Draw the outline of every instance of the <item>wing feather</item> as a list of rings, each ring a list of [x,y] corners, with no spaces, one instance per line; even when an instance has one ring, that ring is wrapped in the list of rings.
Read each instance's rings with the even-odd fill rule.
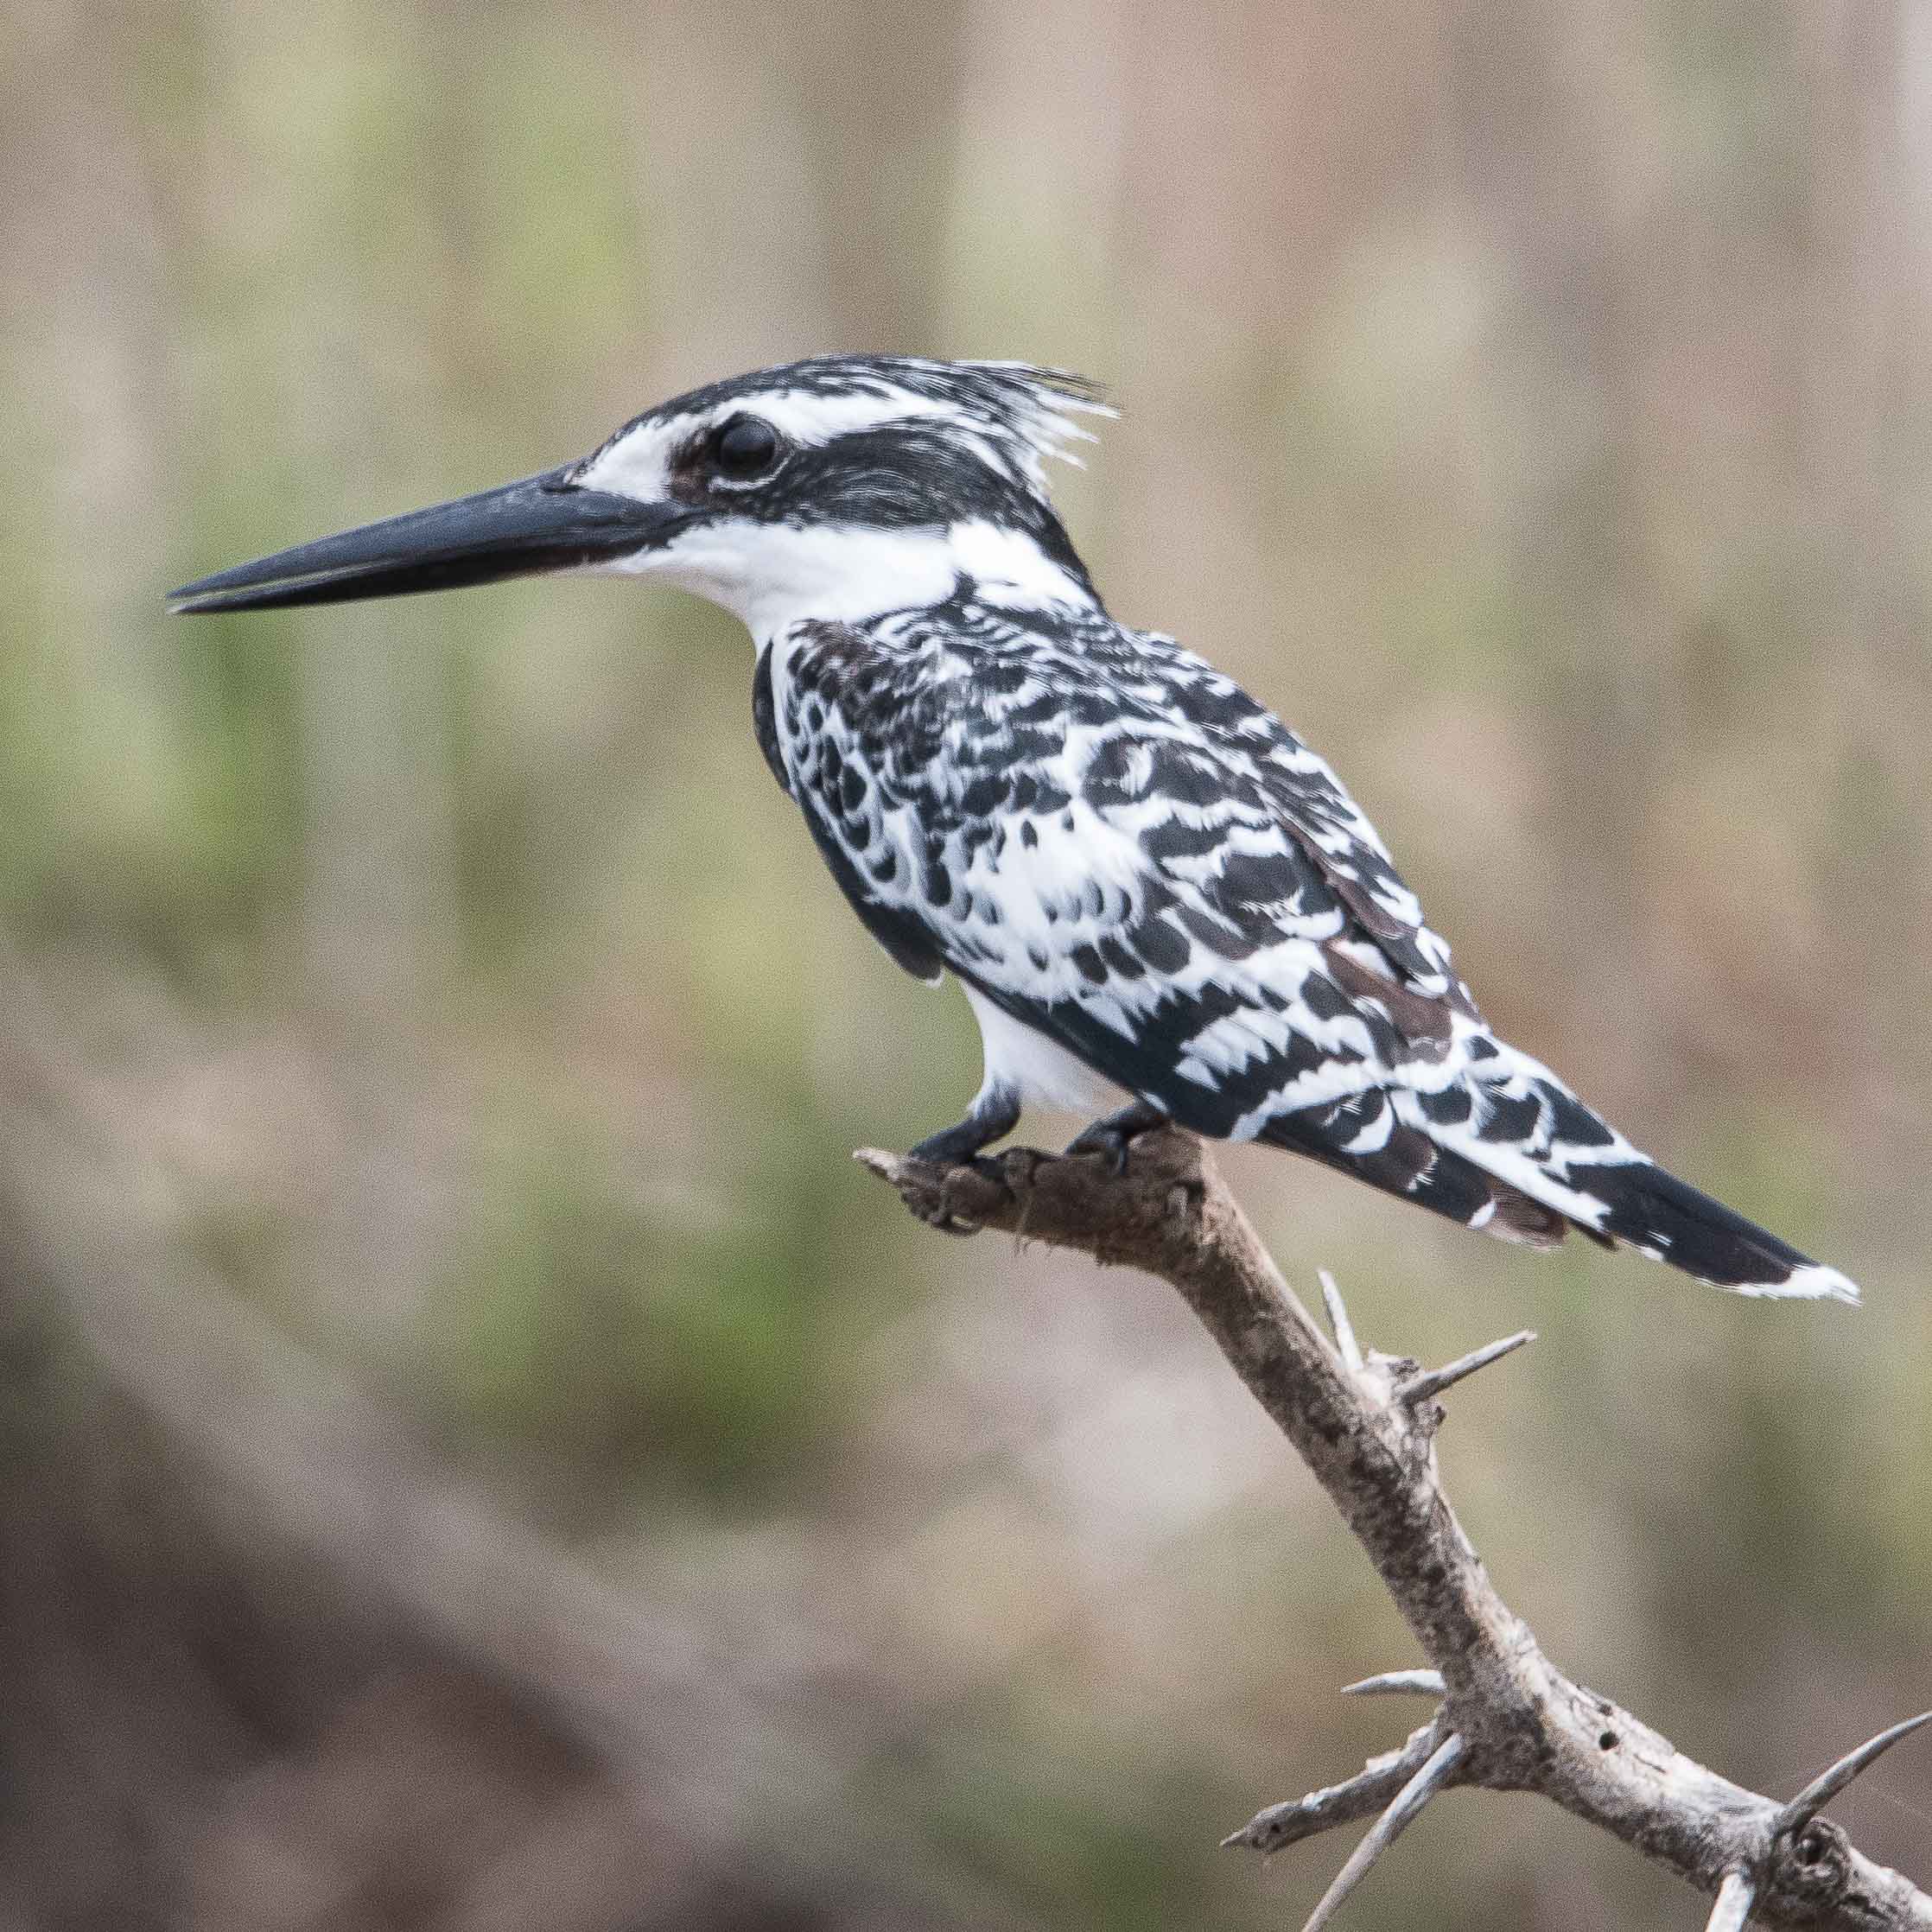
[[[965,603],[877,626],[804,626],[780,658],[772,729],[781,767],[848,897],[903,964],[922,947],[1010,1014],[1199,1132],[1249,1137],[1281,1114],[1346,1099],[1412,1066],[1439,1065],[1456,1026],[1475,1011],[1372,829],[1325,765],[1230,681],[1167,641],[1122,632],[1104,620],[1071,639]]]

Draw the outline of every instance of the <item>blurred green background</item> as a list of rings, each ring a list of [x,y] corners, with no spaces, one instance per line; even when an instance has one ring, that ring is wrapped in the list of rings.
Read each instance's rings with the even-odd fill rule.
[[[667,593],[583,580],[284,616],[167,621],[165,588],[237,559],[575,456],[636,409],[699,379],[826,347],[1028,357],[1103,377],[1127,411],[1062,498],[1115,610],[1212,655],[1327,751],[1381,825],[1490,1014],[1674,1166],[1863,1281],[1867,1310],[1753,1306],[1582,1244],[1548,1260],[1472,1239],[1278,1155],[1226,1163],[1293,1281],[1331,1267],[1376,1344],[1437,1359],[1523,1325],[1543,1339],[1459,1398],[1443,1449],[1452,1490],[1500,1585],[1560,1662],[1733,1776],[1776,1793],[1932,1695],[1928,1111],[1932,1100],[1932,675],[1924,643],[1932,495],[1932,14],[1855,0],[1147,6],[1122,0],[500,5],[6,3],[0,67],[0,1924],[24,1929],[1256,1928],[1298,1921],[1341,1857],[1331,1840],[1258,1865],[1214,1846],[1259,1805],[1346,1774],[1420,1714],[1337,1700],[1340,1683],[1414,1659],[1359,1553],[1167,1289],[1062,1257],[928,1236],[847,1159],[954,1120],[978,1077],[964,1004],[902,978],[850,918],[750,740],[748,646],[725,617]],[[1433,1808],[1350,1911],[1357,1926],[1700,1924],[1693,1896],[1547,1807],[1460,1794]],[[1932,1751],[1910,1745],[1835,1808],[1865,1847],[1932,1883]]]

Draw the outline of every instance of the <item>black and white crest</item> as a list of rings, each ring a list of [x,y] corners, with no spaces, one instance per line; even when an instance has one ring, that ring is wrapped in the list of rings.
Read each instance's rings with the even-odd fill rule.
[[[921,1151],[963,1160],[1012,1128],[1026,1102],[1106,1115],[1081,1142],[1112,1149],[1156,1121],[1293,1150],[1465,1224],[1545,1247],[1573,1228],[1751,1294],[1857,1297],[1853,1283],[1657,1167],[1541,1065],[1491,1030],[1373,828],[1330,767],[1264,706],[1172,639],[1128,628],[1109,615],[1047,495],[1045,466],[1104,405],[1082,378],[1020,365],[835,355],[711,384],[635,417],[586,460],[514,486],[274,556],[188,587],[182,607],[207,610],[429,588],[560,566],[664,577],[737,611],[758,645],[753,707],[760,746],[852,906],[898,963],[926,981],[957,976],[982,1026],[986,1079],[969,1115]]]

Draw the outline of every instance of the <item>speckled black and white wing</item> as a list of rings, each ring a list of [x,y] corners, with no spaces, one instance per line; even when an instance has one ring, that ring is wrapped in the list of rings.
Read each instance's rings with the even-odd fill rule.
[[[759,740],[861,917],[903,966],[929,979],[950,968],[984,1003],[1196,1132],[1290,1147],[1471,1226],[1545,1245],[1570,1226],[1663,1257],[1706,1280],[1763,1293],[1846,1293],[1849,1284],[1656,1167],[1538,1063],[1494,1036],[1371,826],[1324,761],[1230,680],[1166,639],[1125,630],[1102,614],[988,608],[963,592],[948,604],[854,626],[803,624],[776,642],[759,666]]]

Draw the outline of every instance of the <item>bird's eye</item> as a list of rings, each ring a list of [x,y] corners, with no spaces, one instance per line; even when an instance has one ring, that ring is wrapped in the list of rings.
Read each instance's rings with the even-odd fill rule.
[[[720,479],[738,484],[755,480],[774,467],[782,451],[782,441],[773,424],[757,416],[743,415],[732,417],[713,435],[711,452],[715,469]]]

